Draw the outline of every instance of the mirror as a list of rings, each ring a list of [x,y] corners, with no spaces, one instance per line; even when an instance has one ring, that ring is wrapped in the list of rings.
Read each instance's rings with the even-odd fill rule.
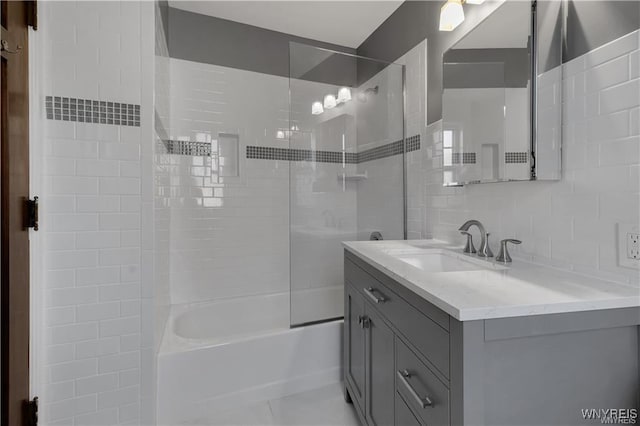
[[[558,2],[534,2],[507,0],[447,51],[443,55],[443,114],[442,129],[444,186],[456,186],[474,183],[551,179],[560,179],[561,95],[561,11]],[[543,41],[536,38],[543,24],[546,32]]]

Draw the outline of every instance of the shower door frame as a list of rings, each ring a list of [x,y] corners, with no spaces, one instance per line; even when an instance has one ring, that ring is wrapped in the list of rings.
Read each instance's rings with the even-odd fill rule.
[[[403,199],[402,204],[402,226],[403,240],[408,240],[408,228],[407,230],[408,216],[407,183],[407,161],[406,156],[407,152],[406,135],[407,122],[406,115],[406,66],[403,64],[376,59],[364,56],[311,45],[303,43],[290,41],[288,53],[289,68],[288,107],[288,128],[292,129],[292,99],[291,82],[292,78],[291,73],[291,45],[296,44],[323,51],[333,54],[337,54],[379,63],[386,64],[385,68],[390,65],[401,66],[401,86],[402,100],[401,104],[402,124],[402,195]],[[291,221],[292,215],[291,192],[291,161],[290,159],[288,170],[289,180],[289,256],[289,296],[291,301],[292,284],[291,271],[292,267],[291,260]],[[335,321],[344,320],[344,315],[341,316],[306,322],[293,324],[291,320],[291,314],[292,308],[290,305],[290,319],[289,317],[290,328],[295,328]],[[291,150],[291,140],[293,132],[288,135],[288,146]]]

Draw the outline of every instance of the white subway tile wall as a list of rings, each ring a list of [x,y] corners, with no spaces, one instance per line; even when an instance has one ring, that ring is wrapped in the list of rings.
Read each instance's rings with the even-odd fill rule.
[[[289,139],[277,136],[289,127],[289,80],[285,78],[171,58],[171,116],[168,132],[172,148],[179,147],[174,141],[211,144],[211,156],[192,155],[180,149],[170,156],[171,170],[168,178],[171,198],[170,247],[171,303],[180,304],[224,298],[289,291],[290,269],[290,222],[296,231],[292,241],[298,243],[320,228],[330,228],[331,242],[324,241],[330,250],[340,252],[339,241],[350,235],[355,238],[356,189],[369,188],[369,196],[363,197],[363,209],[373,213],[369,217],[388,238],[402,238],[402,161],[399,155],[360,163],[358,167],[368,171],[371,182],[352,182],[342,188],[337,177],[343,171],[340,161],[334,164],[322,162],[340,158],[341,144],[340,133],[346,135],[344,142],[351,164],[356,162],[355,124],[346,122],[341,132],[337,132],[340,118],[331,115],[311,116],[308,109],[314,98],[338,87],[312,82],[296,81],[292,87],[292,102],[305,110],[295,115],[300,137],[293,140],[292,145],[297,151],[289,151]],[[341,262],[340,258],[318,250],[296,250],[294,288],[303,290],[335,281],[335,270],[331,278],[325,276],[330,270],[319,268],[318,256],[333,265]],[[388,117],[386,104],[372,100],[365,118],[377,125],[392,121],[396,124],[381,134],[367,129],[359,142],[362,151],[392,143],[402,137],[401,104]],[[217,141],[221,133],[239,135],[239,175],[231,177],[218,176]],[[366,86],[380,84],[385,92],[391,84],[400,93],[400,72],[396,72],[394,80],[384,72]],[[286,160],[304,160],[308,149],[332,153],[321,153],[319,163]],[[373,195],[383,187],[392,199]],[[305,268],[314,266],[321,271],[312,277]],[[391,206],[385,212],[372,210],[372,207]],[[412,148],[419,146],[419,138],[412,138]],[[349,165],[348,173],[356,172],[356,167]],[[320,126],[320,121],[334,124]],[[312,127],[317,134],[310,136]]]
[[[171,58],[171,119],[167,130],[171,140],[216,141],[220,132],[239,135],[239,177],[216,177],[217,156],[204,157],[200,156],[170,155],[170,174],[162,179],[171,196],[170,247],[171,303],[176,304],[197,302],[229,297],[289,291],[289,161],[248,159],[245,154],[247,145],[288,148],[288,140],[276,138],[278,129],[287,129],[289,125],[288,106],[288,78],[181,60]]]
[[[143,149],[143,157],[150,160],[143,163],[140,171],[143,176],[142,225],[140,236],[142,248],[142,283],[141,292],[142,302],[138,307],[141,318],[141,335],[132,335],[121,342],[124,347],[141,346],[141,369],[126,376],[120,375],[120,380],[129,383],[139,383],[141,396],[140,421],[142,425],[156,425],[157,399],[157,355],[168,316],[169,308],[169,231],[170,215],[168,179],[170,170],[168,157],[162,140],[166,138],[165,124],[170,118],[170,103],[169,56],[166,35],[158,2],[153,2],[155,46],[153,89],[154,118],[153,141]],[[135,417],[136,411],[132,409],[121,409],[120,416],[124,418]],[[136,212],[134,203],[126,203],[121,209]]]
[[[618,266],[616,256],[616,223],[638,223],[640,216],[640,132],[638,128],[640,97],[639,77],[637,72],[640,40],[640,31],[636,31],[571,61],[563,66],[563,117],[562,180],[555,182],[524,182],[467,186],[463,188],[442,188],[442,145],[439,122],[429,126],[423,145],[427,153],[425,162],[426,184],[425,192],[427,228],[426,236],[462,243],[457,229],[466,219],[480,219],[492,234],[491,243],[496,248],[500,239],[511,237],[524,241],[513,250],[519,257],[615,281],[639,285],[639,271]]]
[[[406,157],[407,235],[407,239],[417,239],[426,238],[425,180],[425,153],[426,105],[427,74],[426,70],[427,52],[427,41],[424,40],[394,62],[405,65],[405,119],[406,127],[405,132],[407,136],[419,135],[421,142],[419,150],[407,152]]]
[[[301,130],[292,134],[291,147],[301,150],[288,157],[293,160],[289,164],[290,192],[289,196],[291,305],[290,320],[294,325],[342,316],[343,279],[340,241],[354,239],[356,235],[356,193],[359,182],[347,181],[342,177],[355,175],[358,158],[356,151],[355,103],[350,101],[338,108],[330,109],[319,115],[311,115],[310,106],[315,100],[320,99],[327,93],[337,93],[339,86],[298,79],[291,81],[290,90],[293,123]],[[331,161],[342,157],[338,152],[345,150],[345,162],[305,162],[303,152],[311,156],[312,151],[331,151],[324,159]]]
[[[388,240],[403,239],[404,228],[403,155],[395,155],[367,161],[357,164],[357,173],[368,177],[357,183],[357,237],[361,240],[368,240],[373,232],[380,232],[383,238]],[[359,86],[358,92],[363,93],[366,89],[377,87],[378,92],[369,96],[366,102],[358,101],[356,113],[357,149],[361,158],[367,158],[369,150],[403,139],[403,101],[402,66],[390,65]],[[407,137],[418,135],[419,133],[406,133]],[[401,143],[398,148],[402,149]]]
[[[145,161],[151,163],[151,157],[145,152],[152,144],[151,134],[153,102],[152,87],[144,85],[145,76],[152,76],[153,42],[153,4],[144,2],[114,2],[53,1],[39,3],[41,27],[35,36],[40,38],[43,58],[40,111],[43,128],[43,170],[32,171],[37,180],[43,180],[41,199],[42,276],[45,292],[42,330],[42,363],[35,366],[40,372],[41,422],[52,425],[139,424],[141,396],[141,334],[145,322],[141,316],[142,245],[141,220],[146,211],[142,203],[149,195],[144,194],[143,187],[153,176],[141,177]],[[83,99],[98,99],[139,106],[141,121],[130,126],[118,125],[108,120],[91,123],[47,118],[45,104],[46,95]]]

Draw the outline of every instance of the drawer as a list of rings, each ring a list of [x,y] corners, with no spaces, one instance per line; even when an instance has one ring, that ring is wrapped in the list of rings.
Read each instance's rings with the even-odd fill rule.
[[[411,411],[399,393],[395,392],[395,419],[394,426],[422,426],[420,422]]]
[[[364,295],[365,299],[369,301],[395,328],[399,332],[419,350],[445,377],[449,378],[449,332],[436,323],[368,273],[352,262],[348,261],[345,264],[345,275],[350,284]]]
[[[350,274],[352,274],[349,270],[354,266],[358,267],[370,277],[380,282],[392,291],[401,297],[416,309],[449,332],[450,318],[448,314],[428,301],[417,295],[403,285],[397,282],[392,278],[351,253],[345,250],[345,268],[348,279]]]
[[[435,375],[400,339],[396,339],[396,390],[414,414],[421,422],[430,426],[435,425],[449,425],[450,400],[448,388]]]

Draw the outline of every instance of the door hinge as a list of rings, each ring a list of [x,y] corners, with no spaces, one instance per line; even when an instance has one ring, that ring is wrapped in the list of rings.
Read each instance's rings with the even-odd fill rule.
[[[31,0],[26,3],[27,7],[27,25],[31,26],[34,30],[38,30],[38,21],[37,4],[37,0]]]
[[[27,414],[27,426],[37,426],[38,422],[38,397],[36,396],[30,401],[28,401]]]
[[[35,232],[39,230],[39,197],[35,196],[32,200],[27,200],[27,228],[33,228]]]

